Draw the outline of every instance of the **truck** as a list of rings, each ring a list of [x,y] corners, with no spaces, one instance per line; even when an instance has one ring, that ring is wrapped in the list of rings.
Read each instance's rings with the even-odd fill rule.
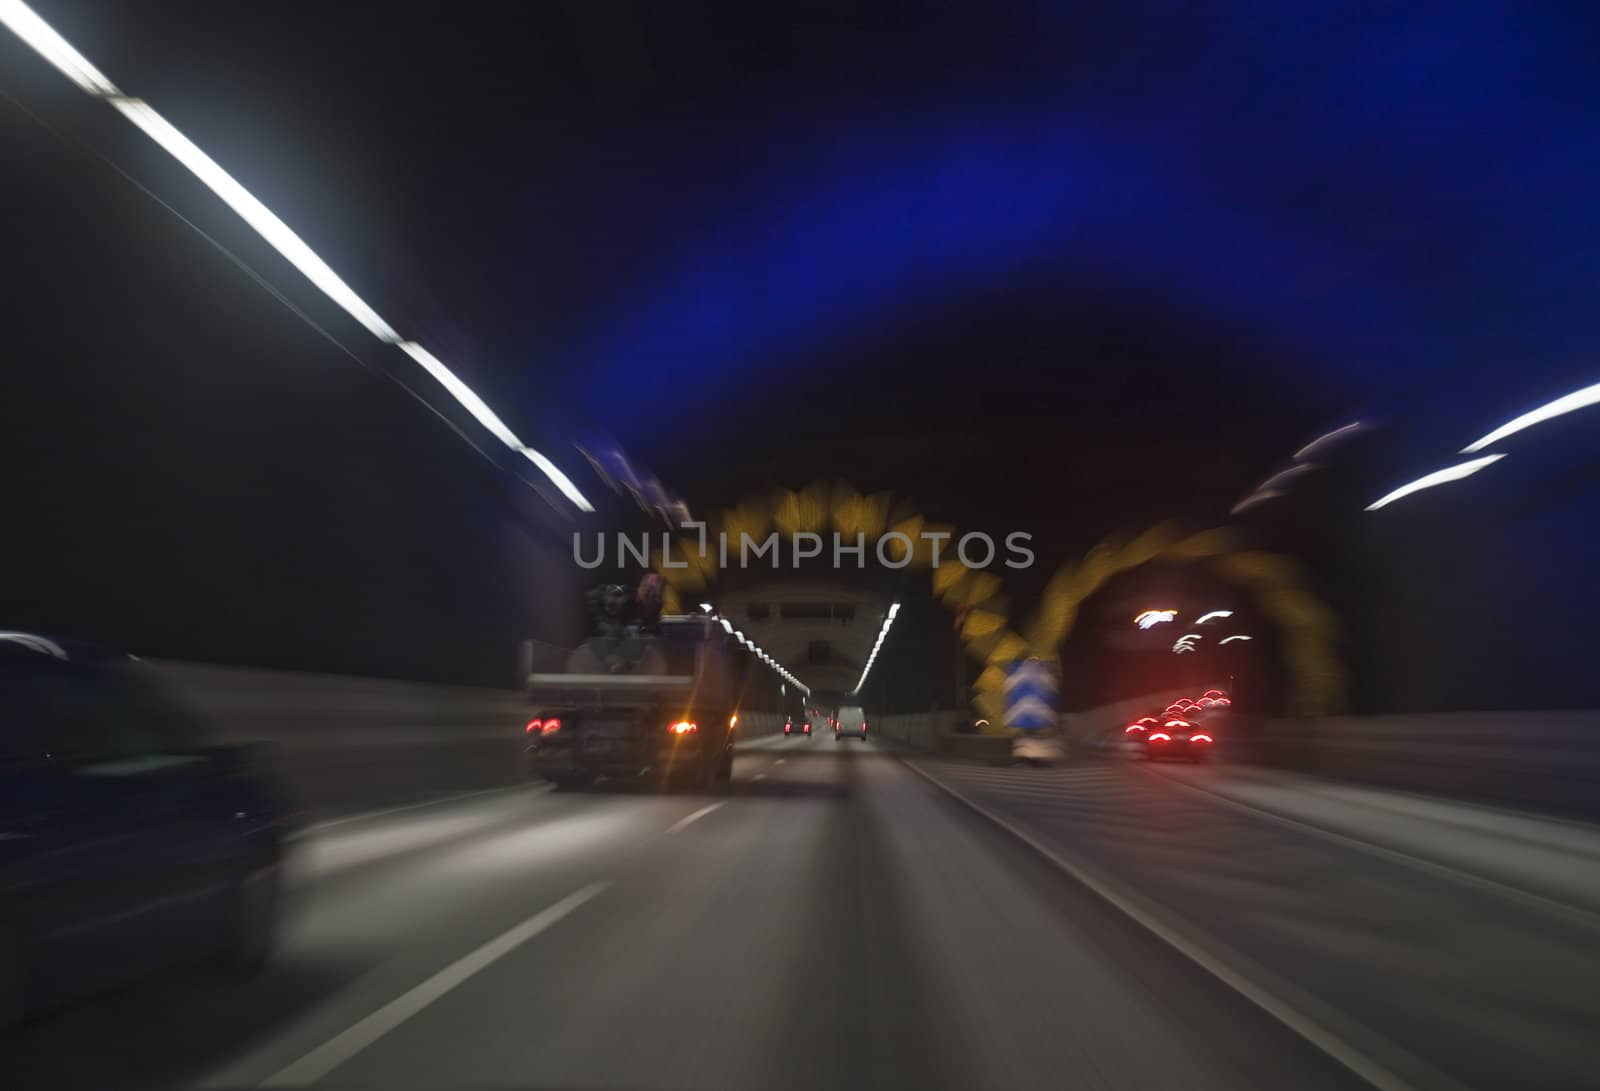
[[[703,792],[730,781],[740,701],[750,666],[750,657],[714,619],[700,615],[666,615],[644,630],[634,626],[598,635],[574,650],[563,673],[530,673],[526,687],[532,715],[525,728],[525,752],[529,769],[561,790],[602,782],[642,782]]]

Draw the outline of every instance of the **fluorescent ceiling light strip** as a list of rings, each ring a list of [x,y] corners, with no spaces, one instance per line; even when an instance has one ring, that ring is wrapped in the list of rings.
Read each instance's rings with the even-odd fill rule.
[[[1506,437],[1554,418],[1595,404],[1600,403],[1600,384],[1595,384],[1564,396],[1519,416],[1497,428],[1463,449],[1461,453],[1469,454],[1474,453]]]
[[[110,103],[197,177],[318,288],[380,340],[396,344],[401,336],[344,282],[298,235],[205,153],[141,99],[112,97]]]
[[[1374,511],[1421,490],[1462,479],[1505,457],[1502,453],[1478,458],[1428,474],[1387,494],[1368,506],[1365,510]]]
[[[487,430],[508,447],[520,451],[523,445],[520,440],[474,391],[431,353],[415,342],[405,341],[398,346],[425,370]]]
[[[518,447],[519,452],[540,469],[565,497],[583,512],[591,512],[595,510],[592,505],[575,485],[549,458],[533,448],[523,445]]]
[[[383,343],[398,344],[440,381],[458,402],[504,443],[532,461],[570,501],[586,513],[595,510],[572,481],[545,455],[524,445],[468,386],[413,341],[403,343],[400,334],[351,288],[293,230],[210,157],[143,100],[128,97],[21,0],[0,0],[0,22],[85,92],[104,99],[191,172],[332,301]]]
[[[29,46],[86,92],[101,97],[119,96],[121,92],[85,58],[29,7],[18,0],[0,0],[0,22],[10,29]]]

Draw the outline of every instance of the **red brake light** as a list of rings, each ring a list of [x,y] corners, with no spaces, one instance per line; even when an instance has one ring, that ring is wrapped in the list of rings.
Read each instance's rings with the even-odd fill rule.
[[[1148,741],[1152,742],[1167,741],[1171,741],[1171,736],[1164,732],[1156,732],[1148,735]]]
[[[680,721],[671,725],[669,730],[675,734],[681,735],[697,731],[697,724],[689,721]]]
[[[1203,733],[1197,733],[1190,737],[1190,742],[1199,742],[1210,743],[1214,741],[1211,736]]]
[[[1146,726],[1141,723],[1133,723],[1124,728],[1124,733],[1142,732],[1146,730]]]
[[[525,730],[527,734],[539,733],[547,735],[560,730],[561,722],[559,718],[553,718],[542,720],[535,718],[526,725]]]
[[[551,734],[560,730],[562,725],[560,718],[551,718],[544,721],[541,728],[541,732],[546,735]]]
[[[1164,727],[1171,728],[1183,729],[1192,728],[1194,725],[1187,721],[1176,719],[1165,722]]]
[[[528,722],[525,728],[525,733],[530,734],[541,730],[542,726],[542,721],[536,718]]]

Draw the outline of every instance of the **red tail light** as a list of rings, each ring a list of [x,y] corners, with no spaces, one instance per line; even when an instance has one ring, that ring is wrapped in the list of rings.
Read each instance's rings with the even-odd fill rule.
[[[1155,742],[1171,741],[1171,736],[1164,732],[1156,732],[1148,735],[1148,741]]]
[[[697,731],[697,724],[689,721],[680,721],[671,725],[670,732],[674,734],[681,735],[691,733]]]
[[[1146,726],[1141,723],[1133,723],[1124,728],[1124,732],[1125,734],[1129,733],[1146,731]]]
[[[1212,737],[1203,733],[1195,734],[1190,737],[1190,742],[1197,742],[1210,743],[1214,741]]]
[[[540,731],[542,727],[542,721],[536,718],[528,722],[525,728],[525,733],[531,734]]]
[[[1166,722],[1164,726],[1167,728],[1186,729],[1191,728],[1195,725],[1187,721],[1179,719],[1174,719]]]
[[[536,718],[530,721],[525,728],[526,734],[539,733],[547,735],[560,730],[561,722],[559,718],[552,718],[541,720]]]

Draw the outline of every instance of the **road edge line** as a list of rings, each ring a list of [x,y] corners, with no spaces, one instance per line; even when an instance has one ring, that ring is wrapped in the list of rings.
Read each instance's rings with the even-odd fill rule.
[[[1593,931],[1600,931],[1600,914],[1593,910],[1430,859],[1249,803],[1154,770],[1145,771],[1169,784],[1187,789],[1217,802],[1308,835],[1317,837],[1396,863],[1411,867],[1483,893],[1491,894],[1561,919],[1567,924]]]
[[[920,777],[1018,841],[1063,872],[1334,1061],[1382,1091],[1412,1091],[1419,1086],[1460,1088],[1461,1084],[1362,1027],[1362,1034],[1380,1040],[1386,1050],[1401,1055],[1407,1068],[1416,1069],[1426,1082],[1420,1084],[1406,1079],[1299,1008],[1325,1004],[1303,996],[1298,1006],[1279,994],[1291,990],[1279,980],[1275,990],[1260,984],[1138,903],[1145,900],[1067,858],[1035,836],[901,756],[900,762]],[[1228,950],[1228,955],[1236,962],[1247,961],[1237,952]],[[1255,968],[1258,976],[1278,976],[1260,967]],[[1213,946],[1224,946],[1213,939]]]

